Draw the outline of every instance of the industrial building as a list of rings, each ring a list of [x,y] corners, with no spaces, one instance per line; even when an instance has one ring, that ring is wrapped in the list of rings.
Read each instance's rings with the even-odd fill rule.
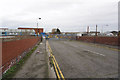
[[[0,28],[0,36],[13,36],[22,35],[20,36],[25,35],[35,35],[33,36],[39,35],[43,33],[43,28],[24,28],[12,29],[4,28]]]
[[[36,35],[37,33],[38,35],[42,33],[43,33],[43,28],[23,28],[19,27],[18,29],[19,29],[23,30],[21,29],[26,30],[34,30]]]
[[[27,29],[29,30],[17,29],[0,29],[0,35],[3,36],[9,36],[22,35],[35,35],[35,31],[33,30],[31,30]]]

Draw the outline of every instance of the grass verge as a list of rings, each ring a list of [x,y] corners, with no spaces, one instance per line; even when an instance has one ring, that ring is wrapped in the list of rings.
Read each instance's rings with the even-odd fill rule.
[[[6,73],[2,75],[2,80],[7,80],[13,77],[16,73],[22,66],[25,62],[30,56],[37,48],[39,46],[35,46],[32,50],[25,55],[20,61],[9,69]]]

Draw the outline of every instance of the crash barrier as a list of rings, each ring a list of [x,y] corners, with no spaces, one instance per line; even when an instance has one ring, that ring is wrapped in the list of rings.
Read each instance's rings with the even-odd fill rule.
[[[55,72],[57,77],[57,79],[61,80],[65,80],[65,79],[62,73],[56,60],[54,56],[51,48],[47,40],[48,47],[50,54],[50,58],[49,56],[51,66],[53,66]]]
[[[2,74],[6,73],[7,69],[8,70],[14,65],[18,62],[21,60],[19,59],[22,59],[27,53],[29,51],[40,41],[40,37],[36,37],[32,38],[24,39],[12,41],[2,42],[2,65],[0,65],[0,70],[2,73]]]

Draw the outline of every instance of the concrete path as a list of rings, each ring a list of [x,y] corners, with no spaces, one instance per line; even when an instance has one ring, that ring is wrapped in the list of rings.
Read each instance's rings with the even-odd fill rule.
[[[49,76],[48,71],[48,63],[47,54],[45,50],[45,41],[43,41],[38,47],[35,51],[25,63],[22,67],[16,74],[14,77],[15,78],[48,78],[48,74]],[[36,52],[39,51],[39,53]]]

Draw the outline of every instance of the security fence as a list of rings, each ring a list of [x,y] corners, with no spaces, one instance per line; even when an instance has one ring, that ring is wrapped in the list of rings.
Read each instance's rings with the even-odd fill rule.
[[[50,34],[49,37],[50,39],[63,40],[76,40],[76,36],[78,35],[74,34]]]

